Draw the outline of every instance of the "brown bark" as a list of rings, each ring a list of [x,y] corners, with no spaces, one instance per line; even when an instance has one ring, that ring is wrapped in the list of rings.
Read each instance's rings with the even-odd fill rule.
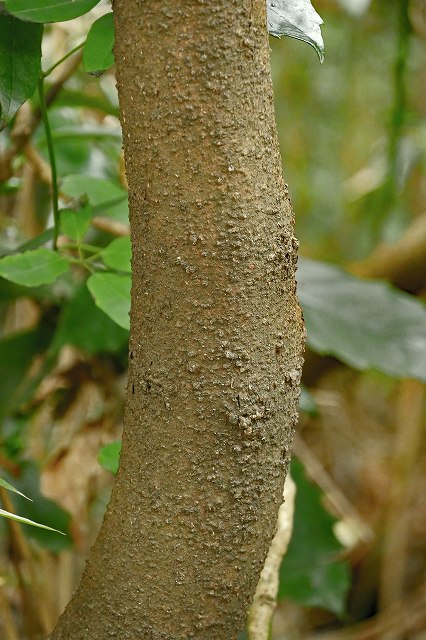
[[[275,528],[297,412],[303,333],[303,325],[295,293],[296,243],[293,236],[293,217],[283,182],[275,128],[264,0],[119,0],[115,0],[116,56],[130,202],[133,264],[130,358],[126,420],[121,467],[107,514],[80,587],[52,635],[52,640],[119,640],[189,639],[234,640],[242,627]]]

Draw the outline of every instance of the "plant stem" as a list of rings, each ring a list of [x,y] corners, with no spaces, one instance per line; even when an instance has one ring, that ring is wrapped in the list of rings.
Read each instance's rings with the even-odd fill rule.
[[[56,163],[53,142],[48,115],[45,97],[44,86],[44,80],[42,76],[38,82],[38,88],[40,103],[41,118],[44,126],[47,145],[52,178],[52,204],[54,220],[54,226],[53,249],[57,251],[57,243],[59,231],[59,213],[58,190]]]
[[[83,47],[85,43],[85,41],[83,41],[68,52],[61,58],[45,71],[43,72],[42,73],[42,78],[46,78],[54,69],[66,60],[72,55]]]

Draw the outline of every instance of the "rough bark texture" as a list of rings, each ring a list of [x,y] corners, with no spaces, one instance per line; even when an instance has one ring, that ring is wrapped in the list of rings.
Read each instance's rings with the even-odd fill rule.
[[[184,639],[235,640],[244,623],[245,614],[274,533],[297,412],[302,347],[303,325],[295,293],[296,242],[293,236],[293,217],[283,181],[275,128],[264,0],[115,0],[117,71],[130,199],[133,269],[130,359],[126,421],[121,467],[107,514],[80,587],[52,636],[52,640],[125,640]]]

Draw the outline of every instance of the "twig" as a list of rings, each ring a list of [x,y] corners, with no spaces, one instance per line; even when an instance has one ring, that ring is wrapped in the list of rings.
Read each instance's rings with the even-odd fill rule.
[[[99,230],[104,231],[118,237],[123,237],[128,236],[130,232],[129,225],[119,222],[103,216],[95,216],[91,222],[92,226]]]
[[[248,634],[249,640],[268,640],[271,621],[275,609],[279,583],[279,571],[282,560],[287,550],[293,527],[293,518],[296,487],[289,473],[285,482],[284,495],[284,502],[280,508],[278,518],[277,531],[272,541],[248,616]]]
[[[59,232],[59,197],[57,175],[55,154],[49,119],[47,109],[44,88],[44,79],[40,77],[38,84],[38,89],[40,101],[41,118],[43,122],[45,133],[50,165],[51,175],[52,204],[54,221],[54,226],[53,249],[57,251],[57,243]]]
[[[346,522],[351,524],[351,528],[355,530],[358,539],[365,543],[370,543],[374,535],[372,530],[362,517],[324,468],[321,463],[312,452],[300,436],[296,434],[293,447],[294,452],[303,464],[308,474],[322,490],[338,516]]]
[[[425,394],[425,386],[419,382],[412,380],[403,380],[400,385],[396,411],[396,429],[392,467],[392,488],[389,500],[383,546],[379,593],[379,601],[380,609],[387,610],[389,606],[398,601],[403,595],[404,581],[407,568],[407,552],[409,541],[409,515],[413,484],[417,462],[419,458],[424,427],[423,422],[423,414]],[[399,628],[395,628],[395,632],[390,638],[396,640],[402,637]]]
[[[24,147],[30,139],[41,120],[41,109],[37,108],[25,118],[25,127],[19,127],[15,125],[11,133],[11,137],[13,141],[12,145],[6,150],[0,158],[0,182],[8,180],[13,175],[12,166],[12,160]],[[46,106],[49,107],[56,98],[65,83],[74,72],[80,63],[82,55],[81,50],[77,54],[67,61],[62,72],[46,92]],[[27,105],[23,105],[18,113],[18,117],[23,108],[26,113]]]

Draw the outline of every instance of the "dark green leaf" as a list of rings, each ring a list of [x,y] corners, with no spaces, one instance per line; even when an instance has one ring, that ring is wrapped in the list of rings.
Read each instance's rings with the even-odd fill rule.
[[[98,456],[98,462],[106,469],[116,475],[118,471],[119,465],[120,456],[121,448],[121,441],[116,441],[103,446],[100,450]]]
[[[293,460],[291,466],[292,475],[297,487],[295,503],[295,513],[292,538],[280,569],[279,598],[289,598],[307,606],[313,606],[327,609],[340,616],[345,612],[345,603],[350,583],[349,569],[347,563],[336,560],[342,547],[333,534],[333,526],[336,521],[324,508],[321,503],[321,491],[306,479],[301,465],[297,460]]]
[[[81,208],[76,210],[72,209],[63,209],[60,213],[60,231],[69,238],[79,243],[84,237],[89,227],[92,214],[91,207],[87,204]]]
[[[39,23],[65,21],[73,19],[86,13],[94,7],[101,0],[5,0],[5,6],[8,11],[19,19]]]
[[[114,353],[124,348],[128,341],[128,331],[119,326],[97,307],[85,284],[83,284],[77,291],[73,298],[68,301],[62,312],[53,342],[55,349],[67,344],[73,345],[89,353],[95,354],[105,352]]]
[[[0,128],[4,128],[21,105],[34,94],[41,71],[41,43],[43,31],[43,26],[23,22],[12,16],[0,15],[0,107],[1,113]]]
[[[4,257],[0,261],[0,276],[15,283],[30,287],[53,282],[58,276],[66,272],[69,268],[69,261],[55,252],[44,248],[38,249]]]
[[[121,271],[131,272],[131,245],[130,238],[127,236],[112,241],[100,254],[103,261],[108,267]]]
[[[120,326],[125,329],[129,329],[130,323],[129,319],[131,278],[130,275],[122,275],[108,272],[92,274],[86,283],[95,300],[96,305],[113,320]]]
[[[112,11],[102,16],[92,24],[84,47],[83,58],[83,63],[87,72],[100,72],[105,70],[114,64],[114,58],[112,50],[114,43],[114,24]]]
[[[392,376],[415,378],[426,383],[426,308],[423,303],[381,281],[368,281],[357,278],[332,265],[305,258],[301,260],[298,272],[299,294],[307,326],[308,343],[312,349],[322,354],[331,354],[357,369],[375,369]]]

